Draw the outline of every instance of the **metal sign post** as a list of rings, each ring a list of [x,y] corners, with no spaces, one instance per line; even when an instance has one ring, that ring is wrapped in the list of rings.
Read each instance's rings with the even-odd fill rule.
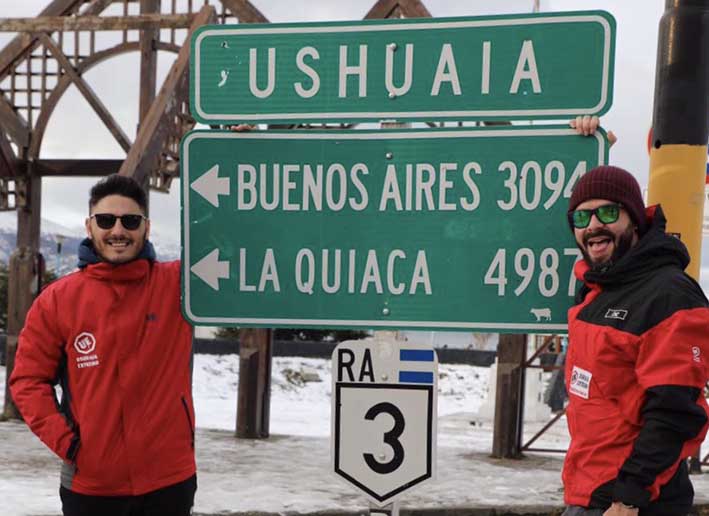
[[[377,505],[370,502],[369,512],[369,516],[399,516],[399,502],[395,501],[396,502],[379,507]]]

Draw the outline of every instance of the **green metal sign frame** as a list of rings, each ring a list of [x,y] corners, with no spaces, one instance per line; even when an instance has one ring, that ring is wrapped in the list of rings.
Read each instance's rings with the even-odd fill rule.
[[[536,14],[432,19],[379,20],[348,22],[269,24],[242,24],[231,26],[205,26],[196,31],[191,42],[191,109],[198,122],[211,125],[241,122],[262,123],[354,122],[392,120],[428,120],[565,119],[579,115],[602,115],[612,103],[616,24],[613,16],[603,10]]]
[[[198,325],[285,327],[346,327],[523,332],[554,332],[566,329],[566,312],[576,291],[571,267],[580,255],[565,219],[569,195],[576,180],[589,169],[607,161],[607,141],[604,132],[586,138],[563,126],[509,126],[505,127],[410,130],[220,132],[196,131],[186,135],[181,145],[183,308],[186,319]]]

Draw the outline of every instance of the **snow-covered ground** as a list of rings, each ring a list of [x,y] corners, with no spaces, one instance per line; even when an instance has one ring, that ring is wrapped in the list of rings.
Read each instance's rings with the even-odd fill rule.
[[[331,364],[330,360],[293,357],[274,357],[273,364],[270,431],[274,434],[319,437],[328,437],[330,433],[331,377]],[[196,419],[198,427],[214,429],[235,430],[236,398],[239,362],[237,355],[195,355],[194,391]],[[438,412],[441,417],[462,412],[475,413],[487,394],[488,368],[463,365],[440,364],[439,369],[439,385]],[[306,381],[302,380],[316,375],[320,381]]]
[[[195,514],[227,514],[253,511],[299,514],[327,511],[343,514],[366,511],[367,500],[353,488],[330,473],[330,409],[331,380],[329,360],[282,357],[273,358],[270,438],[262,440],[240,440],[234,438],[239,361],[237,355],[195,355],[194,391],[198,430],[197,436],[198,488]],[[562,503],[560,473],[563,455],[534,453],[519,461],[491,460],[492,427],[490,421],[481,420],[475,415],[487,396],[489,368],[442,364],[439,368],[437,479],[405,495],[401,501],[403,507],[428,508],[524,506],[560,507]],[[20,423],[0,423],[0,512],[2,516],[57,515],[61,514],[58,496],[58,460]],[[542,448],[565,448],[569,440],[563,418],[534,446]],[[694,477],[698,501],[709,502],[709,479]],[[541,427],[543,422],[526,423],[525,430],[527,440]],[[0,368],[0,385],[4,385],[5,368]]]

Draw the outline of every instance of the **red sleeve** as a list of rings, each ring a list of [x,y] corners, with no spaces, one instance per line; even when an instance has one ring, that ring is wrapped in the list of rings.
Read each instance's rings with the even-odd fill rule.
[[[61,458],[67,460],[72,441],[76,439],[76,433],[63,414],[59,411],[53,386],[63,354],[63,340],[53,318],[58,314],[51,290],[47,290],[35,300],[27,315],[24,327],[20,333],[13,371],[10,380],[10,388],[13,399],[23,417],[30,428],[49,448]]]
[[[676,385],[703,388],[708,377],[707,373],[709,362],[709,340],[707,336],[709,325],[709,310],[704,307],[678,311],[643,335],[636,365],[636,372],[639,384],[645,389],[661,385]]]
[[[660,489],[675,474],[680,460],[688,456],[702,442],[707,430],[706,404],[701,397],[707,374],[709,343],[705,337],[709,322],[709,310],[704,307],[679,310],[644,334],[642,338],[635,370],[638,382],[645,391],[645,400],[641,411],[642,426],[631,453],[621,467],[613,489],[613,500],[642,507],[659,496]]]

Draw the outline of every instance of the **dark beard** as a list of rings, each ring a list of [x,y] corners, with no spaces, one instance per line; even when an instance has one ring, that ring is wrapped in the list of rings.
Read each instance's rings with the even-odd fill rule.
[[[616,241],[615,235],[611,232],[607,230],[601,229],[595,233],[584,236],[584,245],[579,247],[582,252],[584,259],[592,271],[597,272],[604,272],[608,270],[622,258],[629,251],[632,246],[635,230],[633,226],[629,225],[625,232],[618,236]],[[606,261],[594,263],[591,259],[586,250],[587,241],[591,238],[599,236],[607,236],[615,242],[615,248],[610,258]]]

